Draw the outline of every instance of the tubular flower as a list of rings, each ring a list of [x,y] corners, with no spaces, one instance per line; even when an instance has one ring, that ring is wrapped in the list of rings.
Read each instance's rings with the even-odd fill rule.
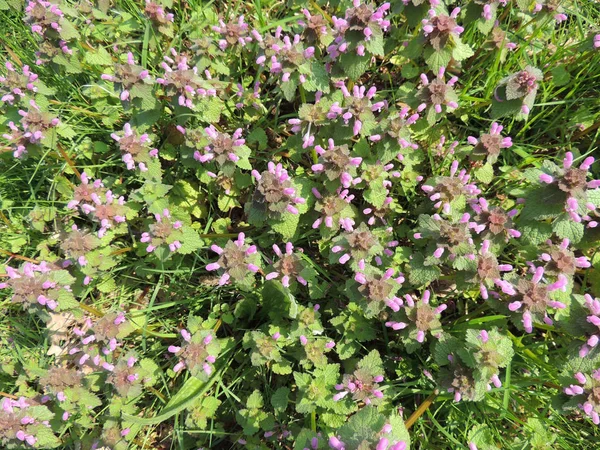
[[[114,67],[114,75],[108,74],[102,74],[101,77],[104,80],[113,82],[116,90],[120,92],[119,96],[122,101],[128,101],[135,96],[137,88],[146,84],[152,83],[152,80],[149,74],[149,71],[136,64],[133,53],[129,52],[127,54],[127,63],[117,63]]]
[[[418,98],[422,101],[417,109],[417,113],[431,107],[435,113],[440,114],[443,112],[445,107],[447,111],[458,108],[457,97],[454,86],[458,80],[458,76],[452,76],[446,83],[445,78],[445,68],[441,66],[435,79],[431,80],[423,73],[420,78],[422,85],[417,94]]]
[[[243,149],[245,143],[245,139],[241,138],[243,131],[241,128],[236,129],[233,135],[222,133],[216,130],[213,125],[204,129],[209,142],[204,148],[203,154],[198,151],[194,152],[194,159],[202,163],[210,161],[216,162],[219,166],[223,166],[229,163],[235,163],[240,160],[239,154]]]
[[[456,177],[458,169],[458,161],[453,161],[450,170],[450,176],[439,176],[434,179],[435,185],[423,184],[421,189],[429,195],[429,199],[434,202],[434,207],[438,209],[441,208],[446,215],[452,213],[452,202],[462,197],[469,199],[481,193],[481,192],[474,183],[469,183],[470,177],[463,168]]]
[[[353,7],[346,9],[344,18],[332,17],[335,38],[333,42],[327,49],[328,54],[332,60],[337,59],[340,54],[351,52],[355,53],[359,56],[365,56],[365,51],[368,47],[369,41],[377,38],[381,38],[383,34],[390,27],[390,21],[384,18],[387,14],[391,6],[387,1],[377,8],[373,7],[370,3],[353,0]],[[360,36],[358,39],[356,35]]]
[[[359,295],[357,296],[364,303],[366,316],[372,317],[379,313],[385,305],[397,313],[403,305],[403,300],[395,295],[405,279],[401,273],[393,279],[394,269],[390,268],[382,273],[365,273],[360,271],[355,273],[354,280],[359,286],[353,285]]]
[[[507,241],[512,238],[519,238],[522,234],[514,228],[513,217],[518,214],[518,210],[514,209],[507,213],[499,207],[490,207],[486,199],[482,197],[470,200],[470,207],[477,213],[474,224],[470,225],[478,235],[487,230],[484,236],[490,239],[497,237],[502,237],[502,240]]]
[[[145,0],[145,7],[144,11],[147,17],[152,21],[159,27],[159,31],[162,32],[161,27],[164,27],[174,21],[174,15],[171,13],[166,13],[163,7],[158,3],[154,2],[150,0]]]
[[[328,26],[327,20],[320,14],[312,14],[305,8],[301,11],[306,19],[299,20],[298,24],[304,28],[303,36],[302,37],[305,42],[312,44],[329,35],[331,31]]]
[[[587,157],[577,168],[573,166],[574,155],[570,152],[566,152],[562,168],[555,167],[554,171],[546,169],[539,177],[540,183],[551,185],[558,188],[563,194],[565,198],[565,211],[575,223],[582,222],[582,215],[588,210],[594,210],[595,206],[588,200],[588,191],[596,189],[600,187],[600,179],[596,180],[587,181],[587,176],[591,166],[595,160],[592,156]]]
[[[52,311],[69,309],[68,305],[73,303],[73,297],[69,283],[69,280],[74,281],[67,272],[54,265],[42,261],[38,264],[26,262],[18,271],[9,266],[4,267],[9,278],[0,283],[0,289],[10,288],[14,292],[11,299],[13,303],[18,303],[22,304],[24,308],[42,307],[47,308]]]
[[[252,176],[256,179],[257,183],[253,198],[253,203],[264,205],[267,214],[273,218],[279,218],[286,212],[293,214],[299,214],[296,205],[306,203],[305,199],[296,195],[296,190],[287,172],[279,162],[276,166],[273,162],[268,162],[268,170],[260,174],[255,170],[252,171]]]
[[[0,76],[0,102],[5,102],[11,105],[18,99],[23,100],[27,94],[33,94],[38,91],[35,83],[39,76],[30,71],[29,65],[24,65],[19,73],[12,64],[7,60],[4,65],[7,71],[5,75]]]
[[[266,280],[277,279],[281,279],[281,282],[284,287],[290,287],[290,285],[294,280],[301,284],[306,286],[308,282],[302,275],[305,268],[303,261],[294,251],[293,243],[289,242],[285,244],[285,254],[275,243],[273,246],[273,250],[279,259],[272,264],[272,271],[268,272],[265,277]]]
[[[182,245],[178,238],[182,237],[181,229],[183,225],[180,221],[172,221],[170,213],[168,209],[164,209],[162,214],[154,214],[156,223],[149,226],[149,232],[144,232],[139,241],[143,243],[149,243],[145,250],[150,253],[154,251],[162,245],[168,245],[171,252],[176,252]]]
[[[181,334],[183,341],[181,346],[172,345],[168,347],[168,351],[176,356],[180,361],[174,366],[173,371],[177,373],[186,367],[191,375],[205,379],[209,377],[214,370],[214,364],[218,355],[220,350],[220,346],[212,331],[208,330],[200,330],[192,334],[185,329],[181,329]]]
[[[501,132],[504,128],[495,122],[493,122],[488,133],[481,134],[479,138],[476,138],[470,135],[467,139],[469,143],[474,146],[472,154],[473,159],[485,159],[491,164],[495,164],[502,149],[509,148],[512,146],[512,141],[510,137],[502,137]]]
[[[339,401],[350,394],[353,400],[358,402],[362,401],[367,405],[379,403],[379,400],[383,398],[383,393],[380,389],[378,384],[384,380],[383,375],[372,375],[371,371],[363,368],[359,368],[351,374],[345,374],[341,384],[336,384],[335,389],[339,392],[333,396],[333,401]]]
[[[327,228],[336,231],[340,226],[346,231],[352,231],[355,223],[353,219],[354,213],[350,205],[354,198],[354,194],[349,194],[349,190],[338,188],[336,193],[328,194],[324,196],[314,187],[311,192],[318,199],[315,206],[315,211],[319,213],[320,217],[316,219],[312,225],[312,229],[317,229],[323,225]],[[334,223],[336,226],[334,229]]]
[[[194,101],[196,97],[213,97],[217,95],[216,89],[211,82],[212,78],[207,69],[205,72],[206,80],[201,79],[196,66],[190,68],[187,56],[178,54],[175,50],[171,48],[170,53],[173,58],[169,56],[164,56],[164,61],[160,64],[164,71],[163,77],[155,79],[157,83],[163,86],[168,96],[172,97],[177,96],[177,101],[178,105],[193,109],[194,107]]]
[[[94,322],[89,318],[85,319],[83,327],[74,327],[73,333],[79,337],[79,342],[75,344],[69,349],[68,353],[73,359],[76,365],[81,366],[88,366],[94,368],[101,368],[111,373],[115,366],[111,363],[117,354],[115,351],[122,346],[122,339],[126,337],[129,333],[133,331],[133,326],[126,318],[124,312],[110,312]]]
[[[219,281],[219,285],[223,285],[227,284],[232,280],[235,282],[241,282],[248,278],[255,273],[259,271],[259,257],[256,246],[245,244],[245,234],[240,232],[236,241],[228,241],[226,245],[222,248],[216,245],[211,245],[211,250],[219,255],[217,262],[208,264],[205,270],[212,271],[218,271],[221,275]]]
[[[589,353],[591,349],[597,347],[600,340],[600,299],[594,298],[588,294],[584,294],[585,303],[584,305],[590,314],[586,316],[586,320],[594,329],[584,345],[580,349],[579,356],[583,358]]]
[[[446,303],[435,307],[430,304],[431,294],[429,290],[425,290],[421,299],[416,301],[409,293],[404,296],[404,307],[399,311],[400,321],[393,320],[386,322],[384,326],[397,330],[402,330],[402,337],[405,345],[411,345],[407,349],[410,353],[418,346],[424,342],[428,333],[435,337],[439,337],[442,331],[440,320],[441,314],[447,307]]]
[[[39,145],[46,136],[46,132],[57,126],[60,122],[58,118],[53,118],[51,114],[42,111],[32,98],[29,102],[29,111],[19,110],[21,128],[17,127],[13,121],[8,122],[11,133],[4,134],[3,137],[8,140],[10,145],[13,149],[13,156],[16,158],[22,158],[27,152],[28,145]]]
[[[39,439],[35,436],[41,428],[51,428],[47,420],[43,421],[38,420],[35,416],[41,412],[41,409],[48,411],[36,401],[21,396],[17,399],[12,399],[5,396],[0,403],[0,431],[0,441],[10,446],[7,448],[26,448],[35,447]],[[43,431],[47,435],[49,431]]]
[[[557,281],[551,284],[546,284],[541,282],[544,275],[544,268],[532,266],[534,273],[531,280],[527,280],[523,278],[519,279],[516,288],[507,281],[502,281],[502,290],[504,293],[512,296],[513,301],[508,304],[508,309],[513,312],[522,312],[522,321],[525,331],[529,333],[533,332],[533,320],[542,320],[550,326],[553,322],[547,314],[547,309],[563,309],[567,306],[561,302],[553,300],[548,295],[557,290],[566,290],[568,283],[567,277],[559,273]]]
[[[449,42],[452,43],[453,37],[458,37],[465,29],[457,24],[456,19],[461,11],[460,8],[455,8],[450,15],[440,14],[438,15],[434,9],[430,9],[428,12],[429,17],[422,20],[422,27],[423,33],[429,45],[438,51],[446,47]]]
[[[221,37],[218,42],[219,48],[223,51],[229,47],[237,45],[244,47],[253,40],[254,35],[259,43],[262,39],[259,33],[254,30],[251,36],[249,32],[249,26],[245,21],[244,15],[240,15],[236,20],[233,19],[226,23],[221,19],[219,19],[219,26],[212,26],[212,30],[221,35]]]
[[[488,240],[484,240],[482,244],[480,254],[477,258],[477,270],[475,279],[479,281],[480,292],[483,299],[488,299],[488,287],[494,284],[501,288],[505,285],[504,284],[500,277],[501,277],[501,272],[508,272],[513,269],[511,265],[507,264],[498,264],[497,258],[490,250],[491,242]]]
[[[296,34],[292,37],[285,35],[283,37],[281,27],[278,27],[274,36],[267,36],[261,44],[265,52],[257,58],[256,63],[259,65],[267,65],[270,73],[280,75],[282,82],[286,83],[293,79],[297,83],[304,84],[310,75],[310,64],[315,54],[315,47],[311,46],[305,47],[300,35]]]
[[[105,188],[101,180],[94,180],[91,184],[86,172],[81,173],[81,184],[74,189],[74,199],[67,204],[67,209],[75,209],[77,206],[84,214],[92,216],[101,226],[97,234],[101,239],[109,229],[126,221],[126,214],[129,210],[125,205],[125,200],[122,195],[118,198],[113,195],[112,191]]]
[[[357,157],[351,157],[350,152],[347,145],[336,146],[332,138],[328,139],[328,148],[325,149],[319,145],[315,146],[315,150],[319,156],[319,162],[312,165],[312,171],[319,173],[324,173],[329,181],[339,180],[344,188],[348,188],[361,182],[362,180],[356,177],[356,168],[360,166],[363,158]]]
[[[334,102],[331,106],[327,115],[327,119],[334,120],[341,116],[346,127],[352,119],[353,121],[353,136],[361,134],[361,129],[365,135],[362,129],[363,123],[372,122],[375,120],[373,112],[377,112],[387,107],[387,102],[383,101],[372,103],[371,100],[376,96],[377,88],[373,86],[367,90],[365,86],[361,86],[355,85],[352,89],[352,94],[347,88],[343,81],[336,84],[344,96],[341,106],[339,102]]]
[[[330,258],[332,262],[338,262],[341,264],[345,264],[350,261],[350,265],[353,270],[364,270],[365,266],[371,263],[374,257],[378,266],[383,264],[381,257],[384,254],[390,257],[393,253],[389,249],[398,245],[397,241],[391,241],[385,244],[385,247],[381,244],[380,229],[375,232],[371,231],[365,223],[361,223],[355,230],[344,232],[333,239]]]
[[[148,170],[147,164],[150,162],[150,158],[157,158],[159,149],[151,148],[149,135],[146,133],[139,135],[137,131],[132,129],[131,124],[125,123],[122,136],[115,133],[110,134],[112,138],[117,141],[122,154],[122,159],[128,170],[134,170],[137,164],[138,168],[144,173]]]
[[[546,241],[546,247],[542,248],[543,252],[538,259],[546,264],[544,266],[545,273],[556,277],[561,274],[572,277],[579,268],[588,268],[592,265],[586,256],[577,257],[568,247],[570,243],[569,239],[564,238],[560,244],[553,244],[551,240]]]
[[[595,369],[590,375],[586,375],[580,372],[573,374],[577,382],[563,389],[564,393],[581,401],[578,406],[592,421],[596,425],[600,425],[600,369]]]
[[[475,249],[473,240],[470,231],[474,226],[474,222],[470,222],[470,215],[465,213],[456,221],[451,221],[443,218],[436,213],[432,216],[424,215],[419,215],[419,232],[414,234],[414,239],[424,239],[433,241],[435,245],[435,249],[431,254],[432,257],[439,260],[443,257],[452,262],[458,257],[465,257],[472,261],[475,259],[474,253]]]

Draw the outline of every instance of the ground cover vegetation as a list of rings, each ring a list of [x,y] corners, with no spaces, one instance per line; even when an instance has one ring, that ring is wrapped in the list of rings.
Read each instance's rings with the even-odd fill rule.
[[[600,4],[591,0],[396,0],[384,3],[367,0],[142,1],[122,0],[0,0],[0,396],[0,447],[8,449],[335,449],[339,450],[468,449],[585,449],[600,448],[600,163]]]

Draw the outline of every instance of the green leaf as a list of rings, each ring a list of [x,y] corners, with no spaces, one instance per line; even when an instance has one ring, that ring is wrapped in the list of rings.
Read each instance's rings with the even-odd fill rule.
[[[425,286],[440,277],[442,271],[436,266],[424,266],[424,257],[420,254],[414,254],[410,264],[410,268],[409,281],[413,284],[419,286]]]
[[[159,414],[152,418],[143,418],[127,414],[122,414],[123,419],[134,424],[145,425],[152,425],[164,422],[173,416],[194,403],[200,397],[206,393],[212,386],[215,382],[221,379],[222,374],[229,365],[229,363],[224,365],[217,369],[213,374],[206,382],[194,377],[190,377],[173,397],[169,401],[165,407],[161,410]]]
[[[370,61],[370,56],[360,56],[353,52],[349,52],[341,55],[339,59],[344,71],[349,78],[355,80],[359,79],[364,73],[367,69],[369,65]]]
[[[552,228],[555,233],[561,238],[566,238],[570,240],[573,244],[579,242],[583,237],[585,228],[584,224],[580,222],[578,223],[573,221],[570,217],[566,216],[561,218],[553,223]]]
[[[254,390],[252,394],[248,397],[246,404],[247,408],[253,409],[257,409],[262,408],[262,407],[264,403],[263,398],[259,390]]]
[[[113,61],[111,56],[109,52],[103,47],[98,47],[97,51],[91,52],[93,51],[87,51],[84,58],[86,62],[92,65],[109,66],[113,66]]]
[[[429,68],[435,73],[437,73],[441,67],[446,67],[450,62],[452,58],[452,51],[448,49],[443,49],[436,51],[430,47],[424,50],[424,54],[425,60]]]
[[[250,144],[257,143],[259,150],[264,150],[267,148],[268,140],[266,132],[261,128],[255,128],[251,133],[247,135],[246,141]]]
[[[452,50],[452,57],[457,61],[462,61],[471,57],[474,53],[470,46],[467,44],[463,43],[460,39],[456,39],[454,47]]]
[[[275,410],[284,411],[287,409],[288,403],[288,397],[290,393],[290,389],[286,387],[279,387],[273,394],[271,398],[271,404]]]
[[[475,170],[475,175],[477,179],[485,184],[489,184],[493,180],[494,174],[494,170],[492,165],[488,163],[483,166]]]
[[[286,288],[277,280],[269,280],[264,283],[262,291],[263,305],[271,318],[274,320],[279,320],[284,317],[296,318],[298,311],[298,306],[294,297],[287,288]]]

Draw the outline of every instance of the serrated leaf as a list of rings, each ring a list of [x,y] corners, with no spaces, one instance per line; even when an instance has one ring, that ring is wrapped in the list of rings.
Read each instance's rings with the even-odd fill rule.
[[[565,238],[570,240],[572,244],[578,243],[582,239],[584,234],[585,228],[584,224],[580,222],[575,222],[567,216],[555,221],[552,225],[552,230],[561,238]]]

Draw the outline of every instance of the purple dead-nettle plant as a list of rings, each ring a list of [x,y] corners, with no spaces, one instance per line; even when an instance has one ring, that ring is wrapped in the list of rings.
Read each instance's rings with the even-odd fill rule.
[[[571,152],[567,152],[563,161],[563,167],[554,166],[552,171],[546,167],[544,173],[539,175],[539,182],[546,184],[556,186],[566,195],[565,210],[573,221],[578,223],[582,221],[582,215],[586,211],[595,209],[594,205],[588,201],[588,191],[596,189],[600,187],[600,179],[587,181],[587,177],[591,166],[595,160],[592,156],[587,157],[577,168],[573,166],[574,157]]]
[[[480,253],[477,257],[477,269],[474,281],[479,282],[480,292],[483,299],[488,299],[488,288],[494,285],[498,286],[501,289],[504,284],[501,278],[501,272],[509,272],[514,268],[509,264],[499,264],[497,259],[493,252],[490,251],[491,243],[488,239],[482,242]]]
[[[294,252],[294,245],[290,242],[285,243],[285,252],[283,252],[278,245],[274,244],[272,249],[279,259],[272,264],[271,271],[267,271],[265,278],[266,280],[279,279],[284,287],[290,287],[290,285],[294,280],[301,284],[306,286],[308,282],[303,278],[301,274],[305,268],[305,265],[302,259],[297,252]]]
[[[231,281],[242,284],[251,284],[254,278],[254,274],[260,270],[260,256],[255,245],[248,245],[245,241],[245,237],[244,233],[239,233],[238,238],[234,241],[231,240],[222,248],[213,243],[211,250],[219,255],[218,261],[206,265],[206,270],[211,271],[218,271],[220,274],[219,285],[223,285],[227,284]]]
[[[333,401],[339,401],[349,394],[354,401],[361,402],[367,405],[377,405],[383,397],[383,393],[378,384],[384,380],[384,375],[372,375],[372,371],[366,368],[359,368],[351,374],[344,374],[342,382],[334,387],[339,392],[333,396]]]
[[[553,17],[556,22],[560,23],[567,20],[568,16],[564,14],[564,10],[561,5],[561,0],[536,0],[532,11],[530,12],[533,14],[541,13],[545,13]]]
[[[377,265],[383,265],[382,256],[392,256],[394,252],[390,249],[398,245],[398,241],[390,241],[382,245],[383,236],[391,236],[391,229],[371,231],[366,223],[361,223],[358,227],[351,231],[346,231],[337,236],[332,240],[332,244],[330,260],[342,264],[350,263],[352,270],[365,270],[366,265],[370,264],[374,258]]]
[[[301,133],[303,143],[302,148],[305,149],[314,145],[315,135],[319,127],[330,124],[329,113],[329,103],[322,100],[322,92],[318,90],[315,96],[315,104],[310,104],[306,103],[301,106],[298,112],[299,118],[289,119],[287,123],[291,125],[291,132],[296,134]]]
[[[15,101],[19,99],[22,100],[28,95],[33,95],[37,90],[35,83],[38,78],[38,75],[30,71],[29,65],[24,65],[20,71],[15,70],[15,69],[11,62],[7,61],[5,62],[6,74],[0,77],[0,101],[13,105]]]
[[[519,99],[521,103],[520,113],[527,116],[533,106],[538,87],[538,82],[543,79],[543,75],[540,70],[531,66],[527,66],[522,70],[505,78],[500,81],[494,93],[494,97],[496,101],[501,102],[515,100]]]
[[[417,93],[417,97],[421,102],[417,109],[419,113],[428,108],[432,108],[435,113],[439,114],[445,110],[453,110],[458,108],[458,97],[454,89],[454,86],[458,80],[458,76],[452,76],[446,83],[445,78],[445,67],[440,67],[435,79],[430,80],[424,72],[420,77],[422,86]]]
[[[160,27],[165,27],[174,21],[174,14],[166,12],[163,6],[156,2],[149,0],[145,0],[145,7],[144,12],[148,18],[158,26],[160,31],[164,31]]]
[[[94,180],[91,184],[86,172],[81,173],[81,184],[74,189],[74,199],[67,204],[67,209],[75,209],[78,207],[85,214],[91,217],[100,224],[100,228],[97,233],[98,237],[102,238],[108,230],[126,221],[126,214],[128,210],[125,204],[125,200],[123,196],[118,197],[114,196],[111,190],[105,188],[101,180]]]
[[[154,215],[156,223],[149,225],[149,232],[144,232],[140,238],[140,242],[147,244],[146,251],[150,253],[164,245],[168,247],[171,252],[176,252],[182,245],[178,238],[181,238],[183,225],[181,221],[173,221],[169,210],[165,208],[161,214],[156,214]]]
[[[157,84],[163,85],[167,95],[173,97],[177,96],[177,103],[182,106],[192,109],[194,108],[194,100],[198,97],[213,97],[217,95],[217,90],[212,82],[212,78],[208,70],[205,70],[206,81],[198,76],[198,68],[189,66],[188,56],[176,53],[178,52],[171,47],[170,52],[171,56],[165,56],[161,66],[165,72],[163,77],[155,79]]]
[[[564,388],[564,393],[580,401],[577,406],[589,417],[590,417],[595,425],[600,424],[600,369],[595,369],[587,376],[581,372],[574,373],[574,377],[577,383]]]
[[[488,133],[481,134],[479,138],[469,136],[467,140],[474,148],[472,154],[473,159],[484,159],[491,164],[494,164],[497,160],[502,149],[509,148],[512,146],[512,141],[510,137],[502,137],[501,132],[503,127],[495,122],[493,122]]]
[[[220,350],[220,346],[214,334],[211,330],[200,330],[192,334],[187,329],[182,329],[180,333],[183,341],[181,346],[172,345],[168,347],[168,351],[176,356],[179,360],[173,368],[173,372],[178,372],[185,368],[189,371],[191,375],[202,379],[206,379],[214,372],[214,364],[218,355]]]
[[[39,379],[39,384],[43,389],[44,395],[41,400],[43,404],[51,399],[55,399],[59,404],[72,399],[71,392],[84,388],[84,375],[83,371],[76,367],[64,367],[53,366]],[[67,412],[62,416],[68,418],[70,414]]]
[[[195,151],[194,155],[194,159],[202,163],[213,161],[220,167],[230,162],[235,164],[240,158],[239,154],[246,140],[242,138],[243,130],[240,128],[236,129],[232,135],[218,131],[212,124],[204,129],[209,141],[208,145],[204,146],[204,154],[199,151]]]
[[[375,96],[377,92],[377,88],[373,86],[367,90],[365,86],[354,86],[351,94],[342,80],[335,84],[343,93],[344,99],[341,106],[339,102],[334,102],[331,106],[327,114],[327,118],[331,120],[337,120],[340,116],[343,120],[344,125],[348,125],[352,121],[353,136],[361,134],[361,129],[364,135],[363,124],[369,123],[373,123],[375,119],[373,112],[378,112],[387,107],[387,101],[379,101],[374,103],[371,101]],[[371,125],[368,130],[370,134]]]
[[[542,252],[538,259],[544,263],[544,268],[545,274],[552,276],[553,278],[558,277],[561,273],[570,278],[575,274],[577,270],[592,267],[589,259],[585,256],[576,257],[574,252],[569,248],[570,240],[566,238],[559,244],[554,244],[551,240],[547,240],[545,246],[541,248]]]
[[[40,111],[38,106],[32,98],[29,102],[29,111],[19,110],[18,113],[21,117],[20,122],[20,129],[12,120],[8,123],[11,133],[6,133],[2,136],[8,141],[9,146],[13,149],[13,156],[16,158],[22,158],[27,152],[28,145],[36,145],[41,143],[43,139],[47,136],[47,132],[58,125],[60,121],[49,113]]]
[[[432,258],[439,259],[446,255],[449,261],[454,261],[457,256],[464,256],[471,260],[475,260],[475,249],[473,239],[470,230],[477,224],[470,221],[470,215],[465,213],[457,220],[450,220],[443,218],[437,214],[431,216],[423,215],[419,216],[419,231],[413,235],[415,239],[423,239],[434,242],[436,247],[432,254]]]
[[[305,18],[297,21],[299,25],[304,28],[302,39],[309,44],[313,44],[317,43],[330,34],[329,22],[320,14],[312,14],[305,8],[301,11]]]
[[[444,49],[448,43],[453,44],[454,38],[458,38],[465,29],[457,24],[456,19],[460,13],[460,8],[455,8],[450,15],[440,14],[438,15],[433,8],[428,11],[428,17],[422,20],[422,29],[427,43],[436,51]]]
[[[597,347],[600,342],[600,299],[594,298],[589,294],[585,294],[584,297],[585,302],[584,305],[589,312],[586,318],[587,322],[596,327],[594,331],[587,340],[585,344],[580,348],[579,355],[582,358],[588,355],[591,349]]]
[[[117,142],[122,154],[122,159],[128,169],[133,170],[137,167],[143,172],[149,170],[147,166],[150,162],[150,159],[158,157],[158,149],[152,148],[150,138],[148,133],[138,134],[137,130],[134,130],[128,122],[124,126],[122,134],[112,133],[111,137]]]
[[[407,347],[408,352],[412,352],[417,347],[424,342],[428,334],[430,334],[438,339],[442,332],[442,326],[440,321],[441,313],[447,308],[447,304],[441,304],[437,306],[433,306],[430,302],[431,298],[431,292],[425,289],[421,299],[415,300],[412,295],[408,294],[404,295],[404,307],[400,309],[398,313],[394,313],[398,316],[398,320],[395,319],[385,322],[385,326],[394,330],[402,330],[402,340]]]
[[[351,157],[348,145],[335,145],[334,140],[329,137],[327,150],[319,145],[315,145],[315,150],[319,156],[318,164],[312,164],[312,171],[319,173],[324,173],[329,181],[339,180],[344,188],[348,188],[361,182],[362,180],[356,176],[356,172],[362,161],[362,157]]]
[[[352,231],[355,223],[354,218],[354,212],[350,204],[354,198],[354,194],[350,194],[348,189],[343,189],[339,188],[336,192],[322,195],[316,187],[311,189],[313,194],[317,199],[314,209],[321,215],[312,223],[312,228],[316,229],[322,226],[337,231],[340,227],[347,231]]]
[[[331,59],[334,60],[338,58],[340,54],[351,52],[363,57],[369,49],[370,41],[379,40],[383,37],[383,33],[390,27],[390,21],[384,18],[390,9],[390,3],[386,2],[376,8],[369,3],[353,0],[353,7],[346,9],[345,18],[332,17],[335,38],[332,44],[328,46],[327,51]]]
[[[94,368],[102,368],[110,373],[114,368],[114,364],[111,363],[114,359],[116,355],[115,351],[122,346],[122,339],[133,331],[133,326],[126,318],[125,313],[121,312],[111,312],[106,314],[101,318],[95,321],[89,318],[85,319],[82,326],[73,328],[73,333],[79,337],[79,342],[75,344],[69,349],[68,353],[73,359],[74,363],[80,366],[86,366]]]
[[[305,47],[300,35],[296,34],[291,39],[290,36],[283,36],[281,27],[278,27],[274,36],[266,36],[262,43],[265,53],[257,58],[256,63],[260,65],[267,64],[271,73],[281,75],[281,80],[283,83],[290,81],[291,77],[300,71],[297,81],[302,84],[306,81],[310,71],[305,70],[308,64],[314,57],[315,51],[315,47],[311,46]]]
[[[376,207],[374,206],[363,209],[363,213],[368,217],[367,222],[368,225],[371,226],[375,225],[377,221],[380,221],[382,225],[388,225],[388,218],[392,213],[393,198],[388,196],[384,199],[382,207]]]
[[[498,236],[502,240],[507,241],[512,238],[518,238],[522,235],[515,227],[512,218],[518,214],[518,210],[514,209],[508,212],[499,207],[495,206],[491,207],[485,198],[481,197],[470,200],[469,204],[477,214],[474,219],[476,223],[474,223],[473,228],[476,233],[492,240]]]
[[[48,419],[52,417],[51,413],[43,407],[36,400],[26,398],[21,396],[17,399],[12,399],[5,396],[0,403],[0,442],[9,446],[4,448],[28,448],[36,446],[38,439],[36,435],[41,427],[49,428]],[[41,414],[40,408],[43,408],[49,417],[44,418],[47,420],[40,420],[36,416]]]
[[[114,83],[116,89],[120,92],[119,96],[122,101],[128,101],[132,97],[132,89],[135,95],[135,88],[152,83],[149,71],[136,64],[133,54],[130,52],[127,53],[127,63],[117,63],[114,67],[114,75],[108,74],[102,74],[101,77],[104,80],[110,81]]]
[[[77,302],[74,300],[70,285],[74,280],[67,272],[52,264],[43,261],[38,264],[27,262],[17,270],[9,266],[4,267],[9,279],[0,283],[0,289],[12,289],[12,302],[22,304],[24,308],[43,307],[53,311],[57,309],[66,310],[77,306]]]
[[[233,19],[226,23],[221,19],[219,19],[219,26],[212,26],[212,30],[221,35],[218,41],[219,48],[223,51],[230,47],[238,45],[244,47],[254,39],[258,42],[262,41],[261,35],[255,30],[249,31],[249,26],[245,21],[245,17],[241,14],[237,19]]]
[[[385,134],[383,137],[388,136],[395,140],[402,149],[417,149],[418,145],[411,142],[411,131],[409,127],[415,123],[420,117],[417,112],[411,113],[410,107],[404,107],[399,111],[391,112],[387,119],[383,120],[381,128]],[[369,140],[376,142],[382,139],[382,134],[374,134],[369,137]],[[401,162],[404,157],[401,152],[398,154],[398,158]]]
[[[399,273],[397,277],[394,277],[394,269],[390,268],[382,273],[374,273],[370,271],[367,273],[359,271],[355,273],[354,279],[358,284],[357,290],[361,296],[367,302],[367,311],[368,315],[372,316],[378,313],[383,309],[383,305],[387,306],[397,313],[404,303],[401,298],[397,297],[396,293],[401,286],[405,279],[402,273]]]
[[[276,164],[271,161],[267,164],[269,169],[260,173],[254,169],[251,173],[257,182],[255,191],[253,197],[253,201],[257,203],[266,203],[267,213],[271,218],[278,219],[283,213],[299,214],[296,205],[306,203],[305,199],[297,195],[297,188],[293,185],[292,180],[286,169],[284,169],[281,163]]]
[[[434,179],[434,184],[425,184],[420,188],[429,195],[429,199],[434,202],[434,208],[441,209],[446,214],[452,213],[452,203],[461,198],[468,200],[480,194],[481,192],[474,183],[470,183],[470,176],[465,169],[458,170],[458,161],[454,160],[451,166],[449,176],[439,176]]]
[[[87,230],[81,230],[74,224],[71,229],[61,240],[60,247],[67,258],[71,261],[75,261],[81,266],[86,266],[88,262],[85,256],[100,246],[100,240]]]
[[[56,38],[61,30],[61,23],[64,17],[64,13],[60,9],[59,5],[48,1],[40,0],[30,0],[25,9],[25,22],[31,27],[31,31],[45,38]]]
[[[522,314],[522,323],[526,332],[531,333],[533,330],[533,323],[541,321],[549,325],[553,324],[552,319],[548,316],[547,309],[563,309],[567,306],[563,303],[552,299],[549,294],[559,290],[565,291],[568,284],[568,278],[562,273],[558,275],[556,282],[548,284],[542,281],[544,274],[544,268],[533,266],[534,272],[531,280],[524,278],[520,278],[517,282],[515,286],[505,280],[501,282],[501,288],[504,293],[511,296],[508,309],[513,312],[517,312]]]

